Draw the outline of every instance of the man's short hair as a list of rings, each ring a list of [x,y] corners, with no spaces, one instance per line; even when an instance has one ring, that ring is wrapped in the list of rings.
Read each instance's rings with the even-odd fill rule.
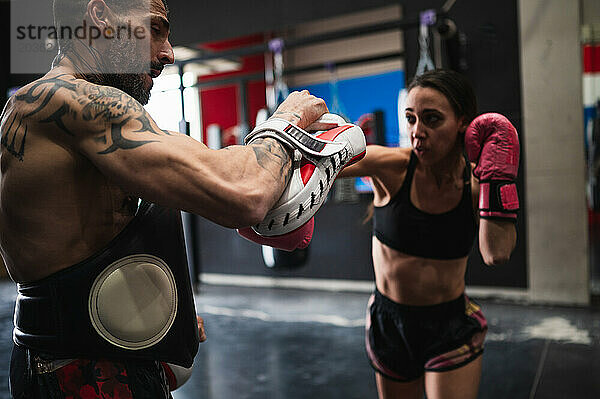
[[[86,11],[89,0],[53,0],[53,4],[54,24],[57,32],[60,32],[61,26],[69,26],[73,29],[81,25]],[[164,6],[166,11],[168,12],[167,0],[104,0],[109,7],[116,12],[121,15],[136,8],[155,1],[161,1]]]
[[[54,26],[57,32],[62,32],[61,27],[68,27],[72,30],[81,25],[87,9],[87,6],[90,0],[53,0],[52,10],[54,14]],[[104,0],[107,6],[121,16],[136,8],[151,4],[154,1],[161,1],[167,13],[170,11],[167,5],[167,0]],[[66,43],[65,39],[60,33],[58,36],[59,46],[64,47]]]

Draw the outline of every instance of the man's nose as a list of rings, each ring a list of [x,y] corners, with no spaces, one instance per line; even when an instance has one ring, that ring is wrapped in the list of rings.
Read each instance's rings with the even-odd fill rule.
[[[174,62],[174,54],[173,49],[169,41],[167,39],[163,44],[159,50],[158,54],[158,58],[160,62],[164,65],[169,64],[173,64]]]

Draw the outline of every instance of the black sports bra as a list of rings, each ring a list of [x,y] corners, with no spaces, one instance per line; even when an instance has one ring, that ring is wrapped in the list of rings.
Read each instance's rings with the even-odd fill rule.
[[[466,166],[464,172],[464,186],[462,198],[455,208],[447,212],[439,214],[433,214],[427,213],[415,207],[410,200],[410,190],[417,162],[416,154],[412,153],[403,184],[398,193],[384,206],[374,208],[374,234],[381,243],[406,254],[427,258],[438,259],[454,259],[463,257],[469,254],[475,240],[478,228],[473,209],[470,180],[471,176],[471,169],[469,161],[465,156]]]

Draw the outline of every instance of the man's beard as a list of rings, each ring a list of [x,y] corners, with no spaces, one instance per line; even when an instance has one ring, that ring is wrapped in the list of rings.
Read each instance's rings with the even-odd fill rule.
[[[97,62],[101,64],[97,73],[81,73],[85,80],[96,84],[114,87],[123,91],[131,96],[143,105],[148,103],[150,96],[150,90],[145,87],[146,74],[148,73],[151,64],[149,60],[143,61],[143,58],[131,43],[123,40],[111,40],[107,49],[101,56],[98,53]],[[152,65],[154,69],[161,70],[163,65]],[[120,73],[117,71],[128,71]]]
[[[128,71],[128,73],[111,73],[105,75],[105,84],[119,89],[125,92],[144,105],[148,103],[150,96],[150,89],[145,88],[145,75],[149,72],[150,64],[149,58],[144,62],[144,57],[137,53],[135,48],[130,42],[119,40],[112,40],[107,50],[105,63],[109,71]]]

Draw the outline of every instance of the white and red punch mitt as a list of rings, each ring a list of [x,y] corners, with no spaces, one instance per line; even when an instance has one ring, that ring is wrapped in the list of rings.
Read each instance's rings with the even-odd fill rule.
[[[365,137],[360,127],[346,122],[340,116],[333,114],[325,114],[305,130],[300,128],[286,120],[278,118],[272,118],[257,126],[245,139],[246,145],[259,138],[271,137],[294,151],[293,169],[291,178],[279,200],[260,223],[249,228],[237,230],[243,237],[260,244],[290,251],[297,248],[303,248],[307,246],[312,236],[314,215],[324,202],[338,174],[343,168],[356,162],[364,157],[366,149]]]

